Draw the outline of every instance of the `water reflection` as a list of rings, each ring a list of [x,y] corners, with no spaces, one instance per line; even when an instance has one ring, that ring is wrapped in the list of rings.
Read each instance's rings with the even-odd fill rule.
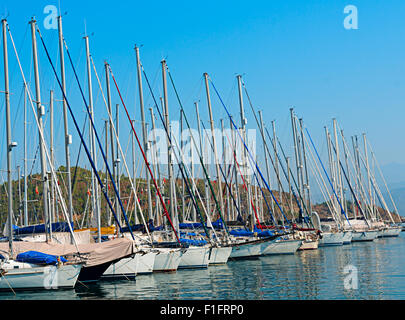
[[[405,278],[404,261],[405,237],[402,233],[399,238],[388,238],[378,239],[373,242],[362,242],[336,247],[323,247],[313,251],[298,252],[293,255],[267,256],[252,260],[229,261],[226,265],[214,266],[205,269],[193,270],[181,270],[168,274],[164,273],[138,276],[135,281],[124,280],[116,281],[103,281],[92,284],[79,285],[73,290],[30,292],[17,292],[16,296],[10,292],[0,293],[0,300],[9,299],[160,299],[195,299],[202,300],[239,299],[243,300],[290,299],[405,299]],[[348,290],[344,289],[345,268],[348,264],[356,267],[358,272],[358,290]]]

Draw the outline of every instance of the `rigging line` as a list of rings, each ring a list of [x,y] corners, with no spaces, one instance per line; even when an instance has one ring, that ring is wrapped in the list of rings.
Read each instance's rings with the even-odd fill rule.
[[[47,159],[50,164],[51,173],[53,180],[57,181],[56,173],[52,164],[50,160],[50,156],[48,150],[46,146],[45,141],[43,130],[41,130],[41,126],[39,125],[39,121],[34,107],[33,102],[30,91],[28,90],[27,83],[25,77],[17,51],[15,45],[11,32],[9,24],[7,22],[7,27],[8,31],[19,67],[23,80],[29,99],[34,116],[35,121],[39,130],[39,137],[44,145],[44,149],[45,155]],[[62,197],[61,191],[58,185],[56,184],[57,195],[61,198],[62,211],[65,216],[66,220],[69,221],[68,225],[69,229],[72,239],[77,251],[79,251],[72,227],[67,212],[66,205]]]
[[[290,167],[289,173],[290,171],[290,176],[292,177],[294,184],[297,189],[299,196],[303,204],[305,210],[307,214],[307,217],[309,217],[308,211],[303,198],[299,189],[293,173]],[[299,208],[300,214],[301,214],[305,211],[303,211],[299,201],[294,191],[293,186],[291,186],[291,190],[293,194]],[[279,139],[277,137],[277,141],[281,151],[282,151],[285,161],[287,158],[283,148]],[[271,138],[266,127],[265,129],[267,134],[269,138]],[[310,221],[313,227],[313,225],[312,220],[310,218]],[[306,221],[307,225],[309,224]]]
[[[221,166],[220,164],[219,166],[220,170],[225,181],[225,185],[224,188],[227,187],[233,201],[234,205],[237,210],[238,214],[241,218],[242,220],[242,215],[240,211],[242,209],[240,208],[239,208],[235,199],[233,195],[232,190],[228,183],[225,175]],[[204,131],[208,137],[209,138],[208,133],[202,120],[201,123],[203,125]],[[207,140],[210,144],[210,145],[213,150],[213,146],[211,141],[209,140],[211,139],[207,139]],[[248,229],[246,223],[244,223],[245,230],[246,229]],[[260,226],[260,220],[259,222],[258,218],[256,214],[256,218]]]
[[[191,135],[194,145],[196,151],[197,151],[201,165],[202,168],[207,181],[213,198],[216,205],[216,208],[218,211],[222,220],[223,220],[223,224],[225,228],[227,236],[229,235],[229,231],[224,218],[219,204],[215,195],[215,192],[209,179],[209,176],[204,165],[203,160],[201,156],[201,154],[198,150],[197,145],[194,139],[194,135]],[[190,126],[183,107],[172,77],[169,68],[166,66],[169,76],[170,80],[174,90],[183,115],[186,123],[189,130],[191,130]]]
[[[265,141],[263,130],[259,124],[259,120],[258,120],[252,103],[246,87],[242,79],[242,85],[245,91],[245,93],[248,99],[249,105],[250,106],[258,127],[259,127],[263,140]],[[267,153],[271,161],[274,170],[277,172],[276,167],[270,152],[268,148],[267,143],[264,143],[266,151],[267,149]],[[275,156],[276,155],[285,177],[288,181],[288,176],[285,171],[284,167],[280,158],[278,154],[275,152]],[[281,186],[281,190],[284,194],[284,191],[279,174],[276,174],[277,179],[279,184]],[[294,188],[291,188],[295,199],[298,205],[300,210],[302,211],[301,207],[293,189]],[[267,128],[265,128],[267,134],[270,141],[271,142],[273,141],[270,136],[268,132]],[[272,142],[273,150],[275,151],[275,140],[273,144]],[[305,204],[302,198],[300,194],[300,196],[304,206],[306,205]],[[308,212],[305,206],[305,208],[307,212],[307,216],[309,217]],[[312,220],[311,222],[311,223],[313,227]],[[292,218],[294,218],[293,216],[292,214]]]
[[[119,140],[117,131],[114,124],[115,123],[113,120],[104,95],[99,77],[97,72],[95,66],[94,62],[91,56],[90,56],[96,77],[102,96],[107,112],[111,126],[111,128],[113,131],[116,138],[117,145],[120,153],[123,159],[124,165],[128,175],[132,190],[134,191],[134,195],[136,203],[135,205],[139,208],[144,226],[150,240],[150,242],[152,242],[152,238],[149,232],[149,230],[147,226],[142,209],[139,203],[135,188],[136,186],[136,180],[135,183],[135,187],[131,177],[126,161],[126,155],[128,148],[129,144],[129,140],[128,139],[127,149],[125,155],[122,149],[121,144]],[[130,225],[127,226],[130,228]],[[118,151],[117,149],[117,153],[118,155]],[[106,134],[108,134],[107,131]]]
[[[179,168],[181,171],[183,178],[186,183],[186,185],[187,189],[191,196],[192,201],[195,208],[202,221],[204,221],[198,206],[194,199],[195,199],[195,196],[188,186],[188,181],[184,178],[185,176],[183,170],[183,168],[187,169],[188,168],[184,165],[184,161],[183,160],[180,164]],[[160,119],[164,127],[170,143],[171,143],[171,139],[165,123],[163,119],[162,115],[160,111],[151,87],[147,78],[145,70],[144,70],[142,65],[141,65],[143,72],[156,107],[157,108]],[[181,103],[177,94],[177,91],[175,87],[173,81],[172,83],[174,89],[181,108],[183,108],[182,107]],[[224,225],[227,232],[226,235],[228,236],[229,232],[224,222]],[[190,130],[187,120],[183,111],[183,114],[189,129]],[[208,213],[206,213],[207,217],[207,218],[211,223]],[[175,154],[177,162],[179,163],[176,152]],[[175,138],[174,136],[174,138],[178,149],[178,144]],[[223,221],[225,221],[221,213],[220,215]],[[169,76],[171,80],[172,81],[169,70],[168,69]],[[205,225],[203,222],[203,226],[205,230]],[[193,184],[195,185],[194,181],[192,179]],[[197,187],[195,189],[198,191]],[[204,231],[208,234],[206,230]],[[193,137],[193,135],[189,136]],[[200,198],[201,204],[202,202]],[[166,67],[168,70],[167,66]],[[200,197],[199,193],[198,194]]]
[[[137,141],[138,145],[140,149],[146,165],[159,196],[161,202],[164,209],[165,214],[173,230],[179,244],[181,243],[179,237],[175,228],[171,220],[165,204],[163,200],[162,196],[155,180],[145,153],[142,147],[136,132],[125,104],[112,71],[111,66],[108,66],[109,69],[119,96],[124,108],[132,128],[132,130]]]
[[[113,213],[120,230],[122,230],[122,228],[106,192],[102,181],[95,167],[95,165],[92,159],[89,151],[82,135],[81,134],[77,121],[73,114],[72,110],[68,101],[62,85],[60,81],[50,57],[44,41],[37,25],[37,30],[39,34],[42,44],[47,55],[49,61],[53,70],[54,74],[57,79],[60,88],[63,94],[63,97],[65,100],[77,131],[78,131],[80,138],[81,139],[87,155],[89,159],[90,163],[100,185],[102,191],[107,201],[109,206]],[[64,42],[68,55],[69,59],[82,95],[82,97],[85,103],[87,111],[89,114],[88,106],[79,82],[70,54],[65,41]],[[91,122],[99,144],[100,146],[100,142],[91,117],[89,118]],[[118,194],[116,187],[114,182],[112,180],[116,193]],[[134,237],[131,230],[130,231],[131,235],[134,241]],[[103,151],[104,162],[106,162],[105,156]],[[124,210],[124,217],[126,220],[126,215]],[[121,208],[123,211],[122,203],[121,203]],[[129,225],[128,221],[125,222]],[[109,169],[108,165],[106,164],[108,169]],[[108,170],[111,175],[110,171]]]
[[[64,44],[68,55],[71,66],[74,72],[75,77],[80,90],[83,101],[85,104],[87,113],[89,116],[90,122],[94,133],[97,140],[98,145],[100,149],[108,172],[114,188],[115,193],[117,196],[118,201],[126,223],[129,228],[130,226],[130,225],[124,208],[118,191],[115,183],[110,171],[99,137],[96,129],[94,123],[93,118],[91,114],[81,86],[75,69],[65,40],[64,39]],[[92,167],[99,183],[102,191],[109,203],[109,206],[112,205],[108,198],[108,196],[105,191],[105,187],[98,173],[90,154],[88,154]],[[115,210],[114,212],[114,216],[118,225],[119,225],[121,232],[123,231],[118,221]],[[133,241],[135,240],[134,236],[130,227],[129,229]],[[88,150],[83,138],[81,137],[87,153]],[[43,43],[42,36],[41,38]],[[71,114],[73,116],[72,111]]]
[[[282,213],[288,223],[292,223],[291,222],[285,215],[277,200],[274,195],[270,189],[267,182],[263,176],[259,168],[250,151],[240,133],[230,114],[217,90],[211,78],[209,79],[221,103],[228,115],[234,127],[238,134],[238,135],[242,142],[249,155],[249,157],[250,163],[252,167],[255,167],[264,183],[272,196],[273,199]]]
[[[180,152],[179,145],[174,135],[173,136],[177,148],[181,157],[180,162],[177,155],[174,151],[177,163],[179,163],[179,168],[184,182],[193,204],[196,209],[197,213],[198,214],[203,225],[204,230],[209,238],[209,234],[205,224],[204,219],[201,213],[201,211],[196,201],[196,197],[193,190],[189,187],[189,180],[191,180],[195,188],[194,188],[198,193],[198,189],[195,186],[194,180],[190,179],[187,170],[188,168],[185,166],[183,158],[184,156],[182,152]],[[158,112],[161,121],[165,129],[166,134],[170,144],[172,144],[171,135],[168,130],[162,115],[158,107],[158,105],[154,95],[152,89],[149,84],[148,80],[147,83],[152,97],[155,103],[155,106]],[[143,71],[146,81],[147,79],[146,74],[142,66]],[[208,221],[209,219],[208,213],[206,213]]]
[[[80,157],[82,145],[82,141],[80,144],[78,153],[76,162],[75,169],[72,181],[71,192],[73,193],[75,185],[76,180],[76,176],[77,172],[78,164]],[[87,114],[86,113],[82,133],[80,134],[84,135],[84,132],[86,128],[87,116]]]
[[[246,192],[248,192],[247,185],[246,187],[245,180],[239,167],[239,165],[236,159],[236,154],[237,153],[233,152],[235,162],[237,163],[241,177],[242,177],[244,187],[245,187]],[[254,210],[255,216],[258,223],[260,229],[262,230],[262,227],[256,211],[256,209],[253,203],[252,199],[249,200],[251,200],[251,204]],[[227,186],[229,191],[231,192],[231,188],[230,187],[227,182],[227,179],[225,175],[221,166],[220,164],[219,166],[220,170],[224,178],[226,186]],[[208,137],[208,132],[203,122],[201,121],[202,124],[205,132]],[[209,138],[207,140],[210,144],[210,145],[213,150],[213,145]],[[236,202],[232,194],[232,192],[231,195],[231,196],[236,207],[237,208]],[[227,135],[228,141],[228,143],[230,143],[229,138]],[[242,219],[242,217],[238,209],[238,212],[241,217]]]
[[[328,180],[332,188],[334,194],[338,202],[341,209],[341,213],[344,214],[345,217],[349,225],[350,226],[351,226],[350,222],[343,208],[338,196],[337,195],[335,190],[324,166],[322,161],[321,160],[316,148],[311,137],[307,128],[305,128],[305,129],[313,147],[315,151],[319,161]],[[347,180],[346,174],[342,166],[341,166],[346,178]],[[351,186],[349,184],[350,189],[352,190]],[[336,148],[335,151],[336,153]],[[357,198],[356,201],[357,203]]]

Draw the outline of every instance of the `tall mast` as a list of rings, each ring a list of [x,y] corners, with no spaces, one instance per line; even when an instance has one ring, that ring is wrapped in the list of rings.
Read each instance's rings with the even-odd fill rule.
[[[131,132],[131,136],[132,152],[132,173],[135,189],[136,191],[136,175],[135,156],[135,143],[134,134],[135,133]],[[134,197],[134,214],[135,224],[138,224],[137,207],[137,203],[136,205],[135,201],[139,201]],[[134,124],[134,120],[132,120],[133,126]]]
[[[173,223],[175,220],[174,194],[173,174],[172,151],[172,146],[170,142],[169,137],[167,137],[168,153],[168,172],[169,184],[170,206],[170,212]],[[168,131],[169,136],[171,136],[171,128],[169,119],[168,102],[167,88],[166,71],[166,61],[162,59],[161,63],[162,67],[163,90],[164,96],[165,118],[165,124]]]
[[[147,139],[147,132],[145,124],[146,123],[145,118],[144,106],[143,95],[142,83],[141,64],[140,60],[139,47],[135,46],[137,65],[137,71],[138,85],[139,93],[140,107],[142,127],[142,132],[144,148],[145,153],[148,154],[149,146]],[[147,184],[148,210],[150,219],[153,217],[151,192],[150,175],[145,167],[146,182]]]
[[[372,194],[371,185],[371,179],[369,163],[368,157],[367,144],[366,139],[366,135],[364,132],[363,134],[364,149],[366,164],[367,175],[368,185],[368,190],[370,202],[371,213],[373,218],[375,218],[374,206]]]
[[[270,169],[269,167],[268,156],[267,152],[268,150],[266,146],[266,142],[264,132],[264,126],[263,122],[262,111],[260,110],[257,112],[259,113],[260,123],[260,130],[262,137],[264,148],[265,164],[266,166],[267,180],[269,184],[269,188],[271,189]],[[273,213],[274,211],[274,201],[271,201],[272,211]],[[276,143],[276,141],[273,142]]]
[[[30,21],[31,27],[32,46],[33,52],[34,68],[35,80],[36,96],[37,112],[39,127],[39,140],[40,152],[41,172],[41,176],[43,183],[43,205],[45,225],[46,242],[50,241],[47,229],[49,221],[49,214],[48,197],[49,183],[47,173],[46,163],[44,146],[41,137],[41,132],[43,132],[43,117],[45,114],[45,109],[41,102],[40,84],[38,66],[37,54],[36,33],[35,35],[36,20],[33,19]]]
[[[120,193],[120,167],[119,148],[119,104],[116,104],[116,126],[115,124],[116,130],[116,140],[115,138],[116,146],[116,156],[115,160],[116,166],[116,183],[118,195],[119,197],[121,196]],[[117,210],[119,209],[118,204],[117,202]]]
[[[115,157],[115,148],[114,141],[112,117],[109,117],[110,130],[110,137],[111,153],[113,168],[113,178],[116,182],[117,178],[117,169],[116,171],[117,166],[115,165],[117,165]],[[106,61],[105,64],[106,81],[107,93],[107,101],[109,113],[112,115],[112,107],[111,98],[110,85],[109,70],[108,72],[109,65]],[[121,224],[121,215],[120,211],[119,202],[117,197],[115,194],[116,211],[118,223]]]
[[[203,145],[202,140],[203,142],[203,136],[201,130],[200,118],[199,113],[198,102],[195,102],[196,115],[197,119],[197,124],[199,136],[200,152],[201,155],[204,160],[204,155],[205,153],[203,149]],[[209,188],[207,179],[204,179],[205,187],[206,204],[207,210],[207,212],[208,216],[211,212],[210,207],[210,201]],[[209,178],[209,171],[207,170],[208,180]]]
[[[348,182],[350,186],[351,184],[351,176],[349,168],[348,159],[348,150],[346,149],[346,145],[345,141],[344,134],[343,130],[341,130],[341,136],[342,138],[344,151],[345,159],[346,170],[348,174]],[[351,194],[352,204],[352,209],[354,215],[355,209],[355,205],[354,198],[352,193],[349,194]],[[347,211],[347,204],[346,206],[346,213]]]
[[[292,125],[292,131],[294,144],[295,158],[295,159],[297,170],[298,188],[301,195],[300,200],[299,200],[301,203],[301,207],[304,207],[304,195],[302,191],[301,168],[302,169],[300,162],[298,145],[297,142],[297,135],[295,122],[295,118],[293,108],[290,108],[290,112]]]
[[[28,199],[27,180],[27,115],[26,96],[27,92],[27,90],[24,84],[24,170],[24,201],[24,226],[28,226]]]
[[[240,112],[241,122],[242,136],[244,141],[248,144],[246,137],[246,121],[247,123],[244,113],[244,109],[242,93],[241,82],[241,75],[237,75],[238,87],[239,96]],[[252,197],[251,194],[249,179],[246,179],[245,182],[246,182],[247,194],[247,202],[248,214],[250,218],[253,222],[253,225],[251,222],[251,228],[253,231],[253,227],[255,223],[255,218],[252,214],[252,210],[250,202]],[[247,175],[247,170],[248,166],[247,159],[247,152],[245,147],[243,150],[243,163],[242,167],[246,168],[245,169],[244,175],[248,176]]]
[[[108,120],[105,120],[105,153],[106,163],[108,163]],[[106,193],[108,197],[109,186],[109,182],[108,171],[107,165],[105,168],[105,179]],[[109,210],[109,206],[107,202],[106,204],[106,217],[108,217],[108,224],[109,226],[111,221],[110,219]]]
[[[208,74],[204,73],[207,100],[210,122],[212,137],[212,141],[214,152],[214,158],[217,176],[217,185],[219,192],[220,205],[220,209],[223,214],[224,210],[224,207],[222,191],[222,186],[220,174],[219,162],[217,152],[216,142],[214,130],[214,123],[212,113],[211,102],[209,90],[208,79]]]
[[[194,151],[196,147],[192,143],[193,138],[191,128],[189,131],[190,137],[190,141],[189,141],[191,148],[191,177],[193,181],[192,186],[193,195],[194,194],[196,194],[196,185],[195,174],[194,155]],[[196,221],[197,219],[197,214],[195,206],[192,206],[192,221]]]
[[[235,184],[237,199],[238,207],[241,211],[241,201],[240,196],[238,179],[237,170],[237,164],[235,159],[233,159],[233,161],[234,165],[233,165],[235,180]],[[232,143],[233,145],[231,147],[232,152],[232,156],[236,158],[236,136],[233,125],[231,116],[230,119],[230,127],[232,135]]]
[[[222,136],[222,141],[223,159],[224,168],[226,168],[227,159],[226,155],[227,155],[226,149],[226,145],[224,129],[224,123],[223,119],[220,119],[221,128]],[[230,196],[228,188],[226,189],[227,199],[226,197],[227,208],[227,216],[228,220],[231,220],[230,213]],[[223,190],[219,191],[222,192],[222,191]]]
[[[54,136],[53,138],[54,132],[54,108],[53,103],[54,99],[53,94],[53,90],[50,90],[50,105],[49,103],[50,111],[50,156],[51,166],[54,167]],[[51,196],[50,217],[52,217],[52,221],[56,221],[55,218],[55,190],[54,179],[51,179]]]
[[[344,198],[342,180],[341,174],[341,170],[339,165],[340,163],[340,159],[339,144],[337,134],[337,127],[336,120],[334,117],[333,121],[334,135],[335,140],[336,156],[336,165],[337,181],[336,185],[338,186],[337,191],[339,192],[342,205],[343,205],[343,209],[346,210],[345,202]]]
[[[271,121],[273,130],[273,145],[275,157],[274,160],[275,164],[275,168],[276,174],[278,178],[277,180],[279,195],[279,200],[281,207],[283,201],[281,184],[279,168],[277,153],[277,143],[276,145],[277,138],[275,124],[275,120]],[[282,217],[281,213],[280,216]]]
[[[69,146],[72,142],[71,135],[69,135],[68,126],[68,121],[67,106],[66,101],[63,94],[63,116],[64,120],[65,152],[65,157],[67,176],[68,198],[68,202],[69,218],[70,222],[73,222],[73,204],[72,195],[71,174],[70,155]],[[60,15],[58,18],[59,46],[60,55],[61,73],[61,83],[63,90],[66,95],[66,82],[65,77],[64,56],[63,43],[62,22],[62,18]],[[71,237],[71,243],[73,243],[73,237]]]
[[[13,204],[12,181],[12,176],[11,172],[12,168],[12,149],[15,145],[12,142],[11,132],[10,109],[10,97],[9,86],[8,63],[7,41],[7,37],[6,30],[7,22],[4,18],[2,21],[3,41],[4,72],[5,86],[5,92],[6,114],[7,136],[7,167],[8,189],[8,226],[9,248],[10,256],[13,257],[13,227],[12,229],[13,221]]]
[[[83,38],[85,39],[86,51],[87,72],[88,82],[89,106],[90,115],[93,121],[89,121],[90,149],[91,156],[93,159],[94,165],[97,171],[96,145],[95,142],[95,137],[93,128],[91,124],[94,122],[94,112],[92,88],[90,59],[89,40],[87,35]],[[94,171],[92,169],[91,174],[91,178],[92,194],[91,194],[93,206],[93,212],[96,217],[96,223],[98,232],[97,236],[98,242],[101,242],[101,220],[99,207],[98,186],[95,175]]]
[[[304,134],[303,129],[303,118],[299,119],[299,120],[301,132],[302,150],[303,160],[303,167],[305,174],[305,180],[304,185],[307,193],[308,209],[310,216],[312,213],[312,206],[310,192],[309,178],[308,174],[307,163],[305,148]]]
[[[160,168],[158,160],[156,147],[152,148],[151,149],[151,154],[153,151],[155,158],[155,171],[157,171],[157,176],[159,181],[160,187],[160,191],[161,189],[163,193],[163,184],[161,179]],[[158,194],[156,192],[155,196],[156,210],[156,224],[159,226],[161,224],[160,207],[160,202],[158,198]],[[151,117],[152,127],[153,139],[156,143],[155,124],[155,120],[153,110],[152,108],[149,108]]]

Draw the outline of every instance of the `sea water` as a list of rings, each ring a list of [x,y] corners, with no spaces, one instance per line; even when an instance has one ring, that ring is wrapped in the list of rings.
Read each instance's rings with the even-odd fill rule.
[[[88,299],[121,299],[138,300],[147,299],[178,300],[185,299],[190,300],[227,299],[231,300],[324,299],[405,299],[405,235],[403,231],[398,238],[378,238],[372,242],[357,242],[341,246],[322,247],[317,250],[298,252],[292,255],[265,256],[256,259],[229,261],[226,265],[210,266],[206,269],[180,270],[174,273],[161,273],[137,276],[135,280],[100,281],[93,284],[77,284],[74,289],[18,292],[8,292],[0,293],[0,299],[25,299],[61,299],[65,300]]]

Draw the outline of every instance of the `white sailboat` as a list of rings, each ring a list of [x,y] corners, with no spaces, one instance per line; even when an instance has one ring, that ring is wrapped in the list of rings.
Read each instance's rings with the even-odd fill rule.
[[[78,277],[83,264],[64,264],[62,263],[55,266],[51,265],[44,265],[20,262],[15,260],[11,260],[5,259],[0,262],[0,290],[4,291],[13,290],[63,289],[75,287]]]
[[[182,248],[156,248],[157,254],[155,258],[153,270],[155,272],[173,272],[177,271],[179,265],[181,260],[182,255],[185,253],[186,249]]]
[[[208,258],[209,262],[209,265],[213,265],[226,264],[229,258],[232,251],[232,247],[230,246],[211,246],[209,250],[209,254]]]
[[[195,268],[204,268],[208,267],[209,261],[209,254],[210,248],[207,246],[200,247],[198,246],[191,246],[187,248],[187,251],[182,255],[178,268],[178,269]]]

